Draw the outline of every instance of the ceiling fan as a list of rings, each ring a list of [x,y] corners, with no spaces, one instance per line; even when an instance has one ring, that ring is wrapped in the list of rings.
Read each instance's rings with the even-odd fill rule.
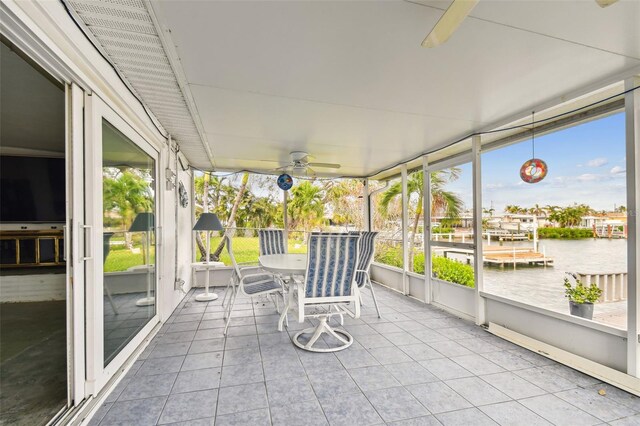
[[[310,162],[311,157],[308,153],[300,151],[295,151],[290,153],[291,162],[276,169],[278,171],[289,172],[296,175],[315,175],[315,170],[311,167],[320,168],[326,168],[337,169],[341,167],[341,164],[328,163]]]
[[[422,42],[422,47],[435,47],[447,41],[477,4],[480,0],[454,0],[446,10],[436,24],[432,30]],[[617,2],[619,0],[595,0],[598,5],[603,8],[607,7]]]

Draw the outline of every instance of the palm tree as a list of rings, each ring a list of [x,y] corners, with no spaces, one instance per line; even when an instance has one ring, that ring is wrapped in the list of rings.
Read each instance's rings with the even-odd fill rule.
[[[237,193],[230,213],[228,217],[227,227],[232,227],[234,223],[237,214],[238,208],[242,199],[248,183],[249,177],[249,173],[244,171],[242,178],[240,186]],[[223,238],[214,252],[210,255],[214,261],[218,261],[226,243],[226,239]]]
[[[308,181],[304,181],[291,189],[291,197],[288,204],[288,212],[291,218],[291,223],[292,227],[301,224],[305,233],[305,241],[306,239],[306,234],[311,230],[311,226],[319,222],[323,216],[324,212],[323,197],[323,193],[322,189]]]
[[[254,198],[246,210],[246,223],[251,225],[251,227],[260,229],[263,228],[267,228],[272,226],[277,222],[279,210],[278,207],[278,203],[270,196],[266,197]]]
[[[108,211],[117,211],[122,221],[123,228],[127,229],[131,222],[135,213],[146,212],[153,208],[153,196],[150,190],[150,185],[142,177],[128,169],[117,174],[115,178],[105,178],[103,182],[104,208]]]
[[[324,204],[329,205],[333,215],[333,219],[334,223],[346,225],[353,225],[358,229],[362,229],[364,225],[362,211],[363,206],[362,203],[363,185],[362,180],[356,179],[344,179],[337,181],[334,180],[328,181],[324,184]]]
[[[135,171],[128,168],[121,170],[111,171],[104,169],[103,190],[104,207],[105,213],[109,211],[116,212],[120,218],[125,235],[125,243],[129,248],[131,245],[131,236],[128,230],[136,213],[153,211],[153,203],[154,197],[151,191],[150,185],[145,179],[144,173],[138,170]]]
[[[587,205],[583,204],[573,204],[575,205],[556,209],[549,215],[549,219],[558,223],[562,227],[574,227],[579,225],[583,216],[593,213],[593,209]]]
[[[444,190],[446,183],[457,180],[460,175],[460,169],[455,167],[446,170],[442,170],[431,172],[430,176],[431,184],[431,215],[434,216],[438,213],[444,213],[444,216],[451,219],[455,219],[459,217],[462,201],[455,193]],[[413,258],[415,244],[415,240],[420,217],[423,212],[424,179],[422,170],[411,174],[407,180],[407,199],[410,199],[413,194],[418,198],[415,207],[413,223],[411,229],[413,237],[410,239],[408,251],[409,255],[409,261],[408,270],[413,271]],[[402,194],[402,186],[401,182],[396,182],[383,192],[379,207],[382,214],[384,215],[388,214],[390,202]]]
[[[492,217],[495,210],[494,208],[488,208],[490,209],[484,208],[482,209],[484,214],[488,214],[490,218],[491,217]]]

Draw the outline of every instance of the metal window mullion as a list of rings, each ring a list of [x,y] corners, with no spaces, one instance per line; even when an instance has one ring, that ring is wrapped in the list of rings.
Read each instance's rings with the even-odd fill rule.
[[[640,305],[640,294],[638,287],[638,266],[640,262],[640,252],[638,245],[640,238],[640,229],[638,225],[637,216],[640,210],[640,93],[636,90],[626,93],[625,98],[626,163],[627,175],[627,216],[628,236],[627,245],[628,267],[628,291],[627,322],[628,326],[627,351],[627,373],[632,376],[640,377],[640,346],[638,334],[640,330],[640,318],[638,314],[638,309]],[[636,77],[625,80],[625,90],[629,90],[640,85],[640,78]]]
[[[362,192],[363,200],[363,226],[367,232],[371,232],[371,219],[370,208],[369,185],[369,179],[365,178],[363,182],[363,194]]]
[[[425,297],[425,303],[431,303],[432,299],[431,257],[430,227],[431,221],[430,176],[428,169],[428,160],[427,156],[422,156],[423,187],[423,240],[424,262]]]
[[[486,311],[485,300],[479,293],[483,290],[483,253],[482,230],[482,192],[481,169],[481,136],[474,136],[472,139],[472,159],[473,181],[473,228],[475,250],[474,253],[474,264],[475,292],[476,324],[481,325],[486,323]]]
[[[403,284],[403,294],[407,295],[409,293],[408,288],[408,277],[407,273],[408,269],[408,231],[407,227],[408,223],[408,205],[407,182],[407,165],[403,164],[401,167],[402,203],[402,243],[403,265],[403,274],[402,278]]]
[[[289,247],[288,246],[288,191],[286,190],[284,191],[283,192],[283,229],[284,227],[283,234],[285,246]]]

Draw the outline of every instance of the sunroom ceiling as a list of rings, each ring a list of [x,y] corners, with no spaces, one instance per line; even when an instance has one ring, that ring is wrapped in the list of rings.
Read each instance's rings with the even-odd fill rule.
[[[447,43],[435,49],[423,49],[420,44],[450,2],[407,2],[313,1],[309,2],[189,1],[164,0],[147,2],[173,59],[173,68],[179,70],[179,79],[193,100],[192,112],[202,124],[202,134],[213,155],[216,170],[247,169],[269,171],[288,161],[290,151],[299,150],[313,154],[315,162],[342,163],[340,170],[320,169],[330,175],[366,176],[484,128],[528,116],[532,108],[555,100],[565,102],[564,96],[615,76],[636,73],[640,67],[640,2],[623,0],[603,10],[590,0],[556,2],[500,1],[482,0]],[[206,156],[194,152],[187,158],[199,165]]]

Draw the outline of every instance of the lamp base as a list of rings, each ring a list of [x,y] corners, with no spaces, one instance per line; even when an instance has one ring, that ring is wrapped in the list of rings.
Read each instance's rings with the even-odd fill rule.
[[[195,298],[196,301],[204,302],[213,301],[218,299],[218,295],[214,293],[204,293],[197,295]]]
[[[154,305],[155,303],[155,297],[144,297],[146,298],[142,298],[137,301],[136,302],[136,306],[145,306]]]

